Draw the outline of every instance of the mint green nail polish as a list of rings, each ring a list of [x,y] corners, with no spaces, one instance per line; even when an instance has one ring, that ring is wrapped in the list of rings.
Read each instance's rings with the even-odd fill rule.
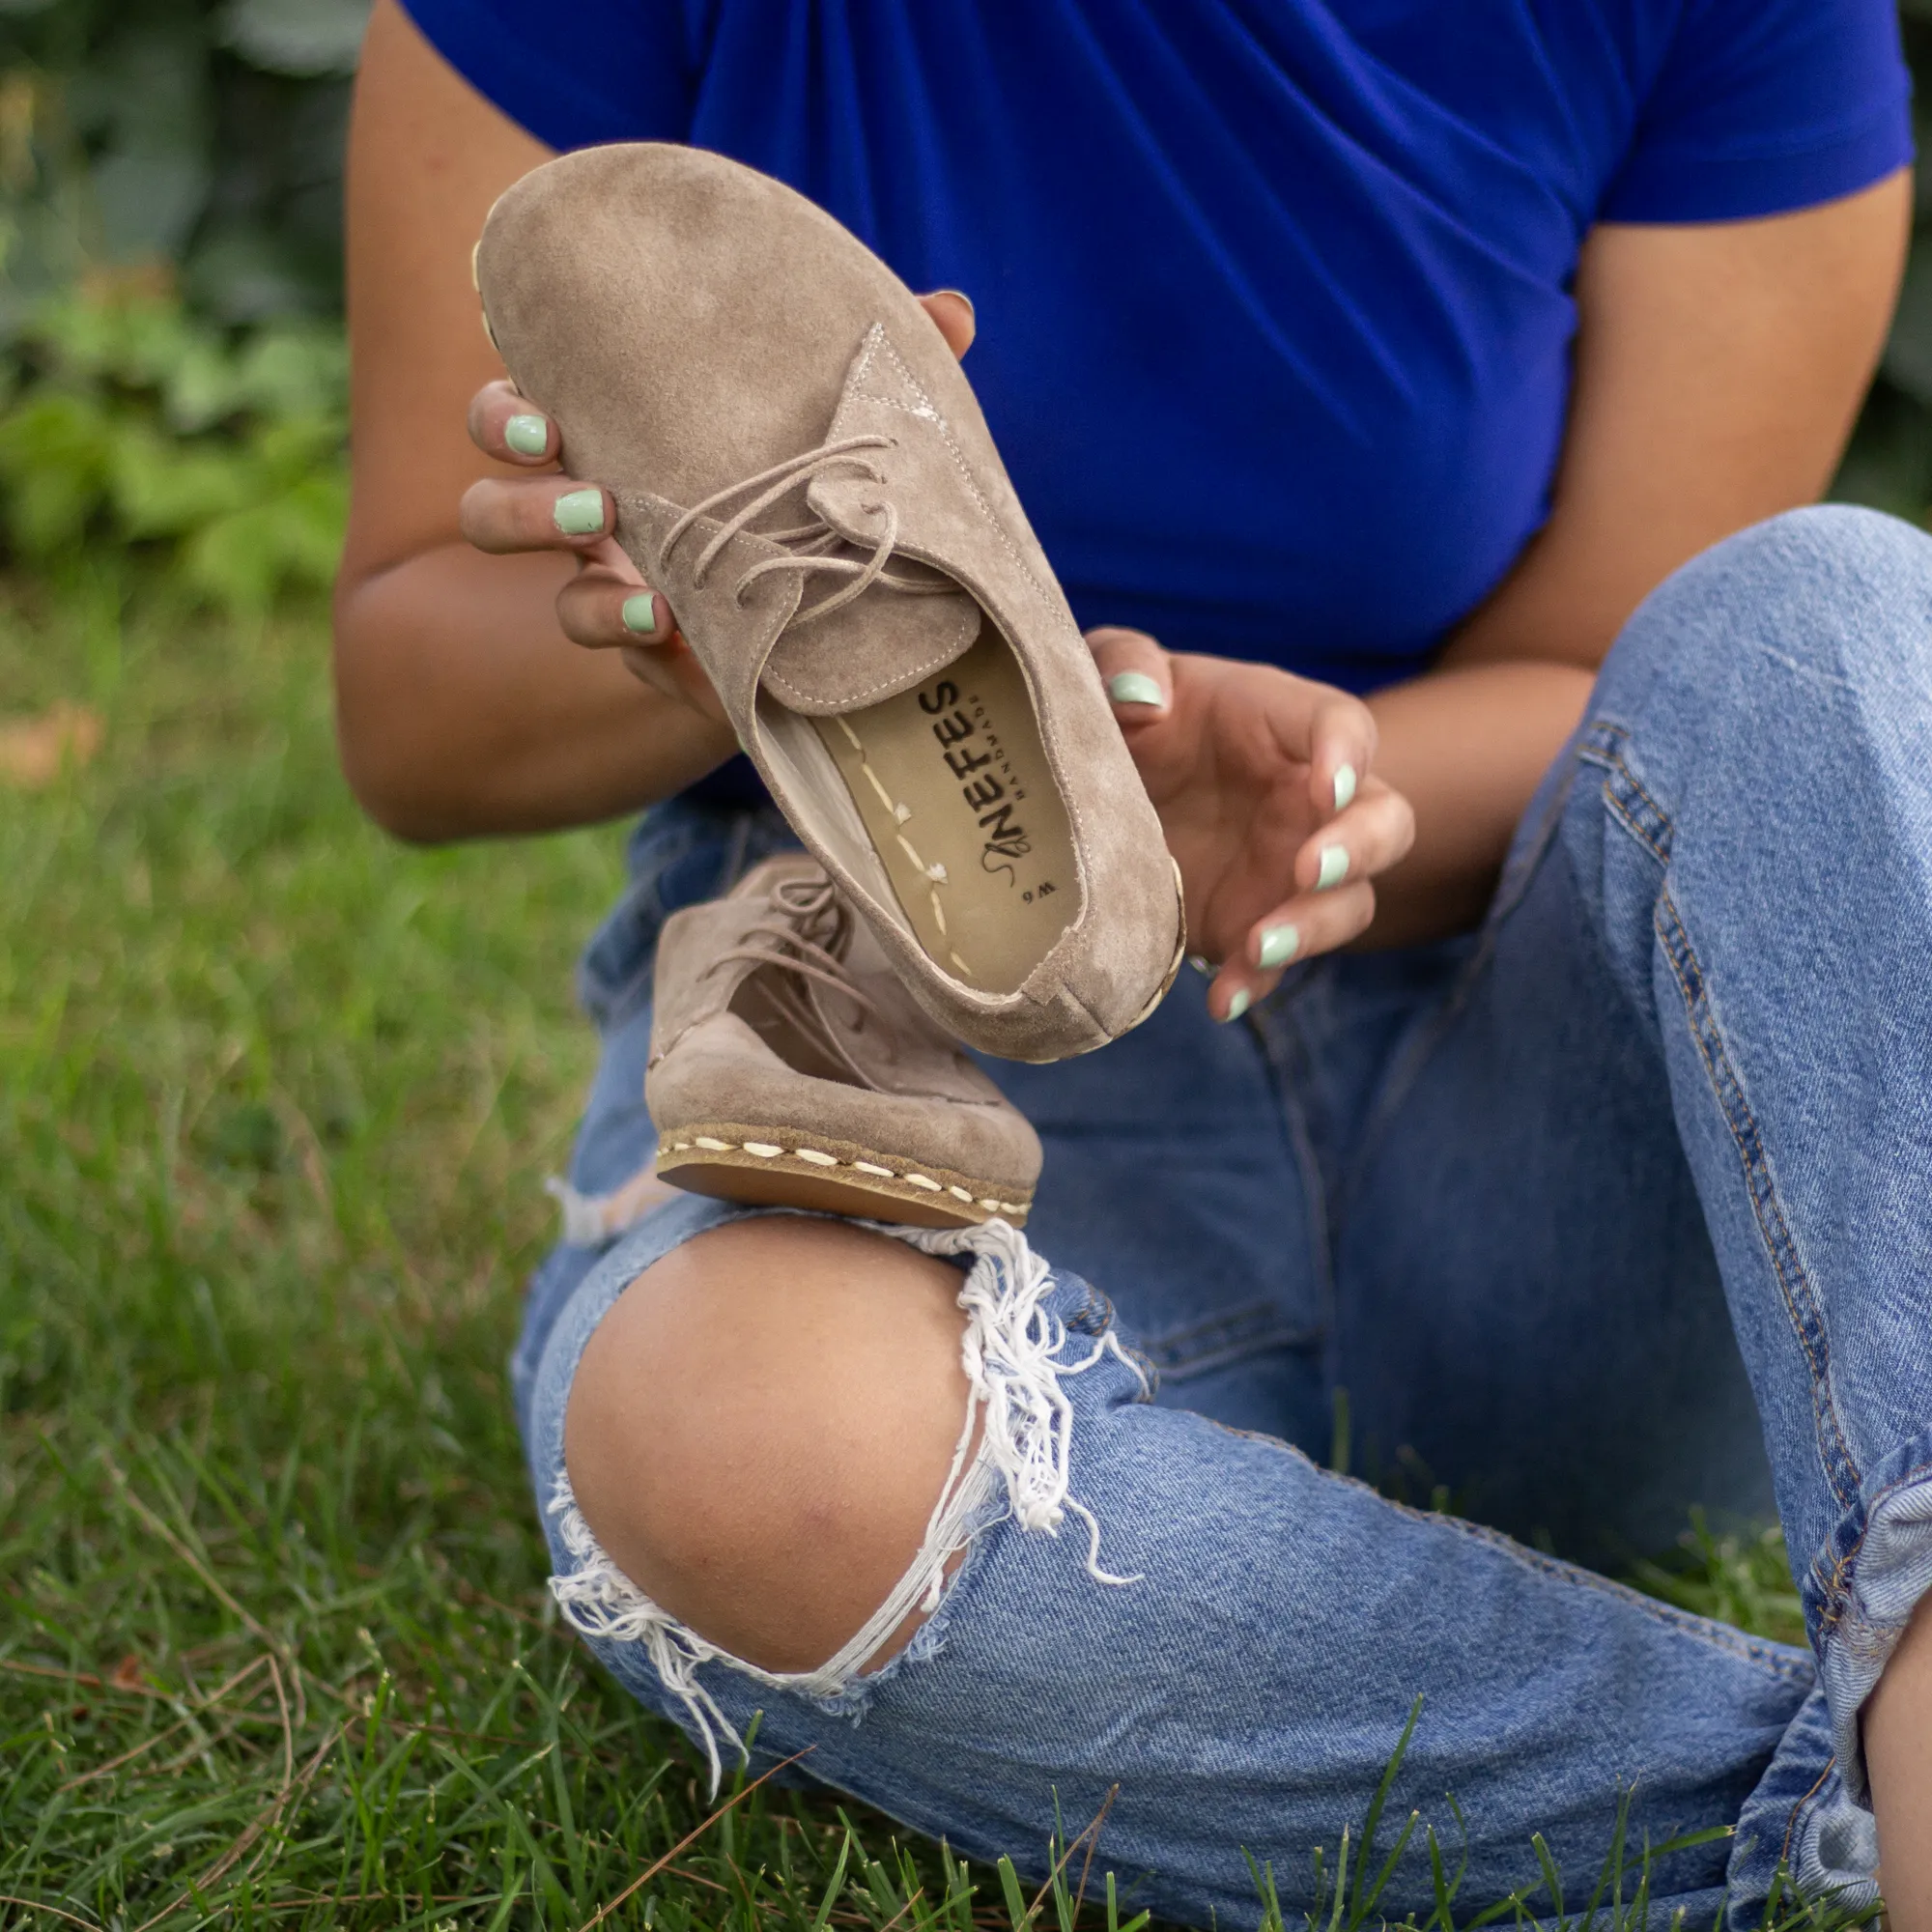
[[[1236,991],[1230,1000],[1224,1021],[1230,1023],[1241,1017],[1248,1009],[1251,1004],[1251,995],[1247,989],[1243,988]]]
[[[1259,963],[1264,970],[1286,965],[1293,959],[1299,949],[1299,930],[1292,923],[1264,928],[1259,947]]]
[[[1337,768],[1334,778],[1334,808],[1338,812],[1346,809],[1354,798],[1357,788],[1357,776],[1352,764],[1346,763]]]
[[[654,599],[650,592],[642,592],[628,597],[621,608],[621,619],[626,629],[638,635],[652,637],[657,635]]]
[[[1321,849],[1318,879],[1316,883],[1316,890],[1327,890],[1338,884],[1347,876],[1350,867],[1350,858],[1346,849],[1338,845],[1330,845]]]
[[[549,426],[546,418],[537,414],[518,414],[509,418],[504,427],[504,440],[507,446],[517,454],[531,457],[543,456],[548,443]]]
[[[1145,705],[1165,709],[1165,699],[1158,684],[1148,675],[1133,671],[1117,673],[1108,682],[1107,688],[1110,698],[1115,702]]]
[[[593,534],[603,531],[605,522],[602,491],[594,488],[584,488],[568,493],[556,498],[554,507],[554,522],[559,533],[571,536]]]

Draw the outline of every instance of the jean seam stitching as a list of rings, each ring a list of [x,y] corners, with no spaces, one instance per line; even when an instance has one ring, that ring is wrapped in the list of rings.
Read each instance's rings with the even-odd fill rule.
[[[1591,728],[1578,756],[1606,772],[1602,796],[1616,819],[1662,864],[1668,866],[1674,838],[1674,821],[1638,777],[1628,758],[1629,733],[1626,727],[1602,721]],[[1634,804],[1639,801],[1652,823],[1646,826]],[[1622,781],[1622,790],[1613,781]]]
[[[1854,1567],[1870,1533],[1872,1521],[1883,1504],[1899,1492],[1924,1483],[1932,1474],[1932,1458],[1906,1470],[1875,1493],[1867,1502],[1860,1501],[1863,1519],[1852,1545],[1834,1559],[1829,1577],[1820,1574],[1815,1557],[1810,1567],[1825,1601],[1819,1616],[1819,1640],[1833,1633],[1843,1621],[1852,1598],[1845,1579]]]
[[[1851,1509],[1859,1503],[1859,1468],[1845,1438],[1831,1390],[1831,1350],[1823,1318],[1773,1180],[1761,1129],[1722,1040],[1710,1004],[1707,977],[1666,884],[1658,898],[1653,926],[1683,999],[1688,1025],[1720,1112],[1736,1147],[1762,1240],[1776,1276],[1789,1320],[1809,1370],[1814,1420],[1828,1482],[1840,1508]]]
[[[1780,1853],[1780,1864],[1788,1867],[1793,1845],[1804,1814],[1826,1783],[1837,1762],[1834,1752],[1827,1761],[1816,1781],[1793,1805]]]

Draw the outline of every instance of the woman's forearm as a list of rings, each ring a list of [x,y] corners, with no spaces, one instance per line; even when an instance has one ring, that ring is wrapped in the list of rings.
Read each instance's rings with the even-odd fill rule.
[[[736,748],[728,730],[635,678],[615,651],[584,651],[561,635],[553,605],[573,566],[570,558],[540,554],[490,558],[453,543],[342,583],[337,594],[335,657],[338,721],[344,768],[360,802],[385,828],[404,838],[433,840],[554,829],[618,816],[670,795],[723,762]]]
[[[1380,735],[1375,769],[1414,807],[1416,838],[1410,854],[1378,882],[1378,916],[1359,946],[1380,948],[1420,943],[1468,929],[1481,921],[1518,822],[1547,769],[1580,719],[1595,674],[1572,666],[1520,661],[1443,670],[1386,689],[1368,699]]]

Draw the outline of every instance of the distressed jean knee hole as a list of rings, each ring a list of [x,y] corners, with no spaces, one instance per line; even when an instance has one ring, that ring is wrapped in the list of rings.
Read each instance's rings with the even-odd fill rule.
[[[1085,1569],[1099,1583],[1123,1587],[1139,1578],[1113,1575],[1099,1566],[1100,1525],[1091,1511],[1068,1492],[1072,1408],[1061,1383],[1112,1354],[1146,1379],[1109,1326],[1079,1360],[1065,1360],[1066,1326],[1043,1304],[1053,1277],[1017,1230],[997,1219],[977,1227],[935,1231],[869,1223],[929,1256],[973,1256],[957,1299],[966,1320],[960,1347],[969,1391],[961,1435],[916,1556],[898,1582],[864,1626],[827,1662],[809,1672],[770,1672],[724,1651],[664,1610],[619,1570],[582,1518],[566,1472],[560,1472],[547,1507],[572,1568],[550,1577],[550,1587],[567,1622],[587,1638],[643,1645],[665,1690],[682,1705],[710,1764],[714,1793],[722,1780],[721,1739],[744,1756],[743,1740],[697,1674],[706,1663],[718,1662],[757,1682],[817,1699],[838,1698],[883,1662],[878,1653],[910,1618],[933,1613],[975,1537],[1007,1516],[1027,1531],[1055,1535],[1070,1511],[1089,1531]]]

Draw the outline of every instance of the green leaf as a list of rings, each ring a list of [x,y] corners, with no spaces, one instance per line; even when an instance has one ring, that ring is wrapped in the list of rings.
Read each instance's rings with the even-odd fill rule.
[[[283,421],[268,421],[258,426],[247,440],[250,452],[272,483],[292,485],[333,469],[339,461],[343,445],[343,426],[338,418],[327,416],[301,416]]]
[[[191,434],[208,429],[238,412],[244,404],[244,388],[235,356],[213,336],[198,335],[168,367],[160,380],[163,409],[168,425],[180,433]]]
[[[278,416],[320,415],[340,412],[347,402],[347,348],[339,329],[313,325],[286,323],[267,327],[245,346],[235,364],[235,390],[242,404],[263,414]]]
[[[111,458],[111,493],[118,523],[127,536],[136,538],[185,534],[222,517],[244,509],[262,494],[262,469],[246,452],[225,444],[182,444],[147,425],[129,425],[116,438]]]
[[[27,400],[0,420],[0,479],[7,486],[9,528],[15,544],[29,554],[43,555],[79,541],[92,515],[107,494],[115,440],[114,427],[108,412],[98,399],[76,392],[46,391]]]
[[[190,589],[226,610],[248,614],[266,612],[284,584],[302,583],[322,588],[331,582],[338,560],[347,501],[346,480],[338,473],[312,477],[273,498],[215,519],[189,537],[181,554],[181,575]]]

